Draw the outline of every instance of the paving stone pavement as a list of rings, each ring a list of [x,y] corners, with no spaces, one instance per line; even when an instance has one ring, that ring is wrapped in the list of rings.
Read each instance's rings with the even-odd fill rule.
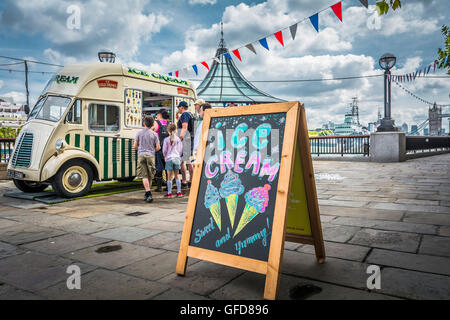
[[[233,300],[263,299],[265,276],[190,258],[185,277],[176,276],[175,269],[188,198],[176,199],[164,199],[157,192],[154,203],[148,205],[141,200],[143,192],[138,191],[95,198],[78,200],[52,205],[3,197],[4,192],[15,189],[11,181],[0,181],[0,299],[186,299],[190,300],[229,299]],[[381,164],[366,162],[314,161],[316,180],[327,258],[324,264],[317,264],[312,246],[287,242],[284,249],[278,299],[450,299],[450,153],[401,163]],[[81,290],[68,290],[66,282],[69,276],[66,269],[72,265],[80,266],[81,274]],[[368,290],[367,285],[368,265],[378,265],[381,269],[381,289]],[[327,180],[328,176],[338,174],[342,180]],[[135,212],[144,213],[137,216],[127,215]]]

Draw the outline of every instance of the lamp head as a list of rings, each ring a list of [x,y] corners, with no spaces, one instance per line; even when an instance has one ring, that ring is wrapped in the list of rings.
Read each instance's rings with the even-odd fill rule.
[[[389,70],[396,65],[396,58],[393,54],[389,53],[386,53],[382,55],[382,56],[379,60],[379,64],[381,68],[385,70]]]
[[[115,62],[116,55],[112,52],[104,50],[99,52],[98,53],[98,57],[100,61],[100,62],[104,62],[113,63]]]

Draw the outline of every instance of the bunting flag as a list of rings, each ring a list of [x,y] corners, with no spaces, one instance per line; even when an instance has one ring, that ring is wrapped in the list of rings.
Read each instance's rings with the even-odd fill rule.
[[[310,21],[318,33],[319,31],[319,17],[317,12],[316,14],[313,14],[315,15],[309,17]]]
[[[232,59],[231,55],[227,52],[223,54],[224,56],[230,60],[232,60]]]
[[[172,77],[172,74],[174,73],[170,72],[167,74]]]
[[[266,38],[263,38],[259,40],[260,43],[265,49],[270,50],[268,45],[267,40]]]
[[[209,65],[204,61],[200,63],[204,66],[205,66],[205,67],[209,72]]]
[[[232,51],[235,56],[241,61],[242,61],[240,54],[238,49],[236,49]]]
[[[292,40],[295,40],[296,32],[297,32],[297,28],[298,24],[297,23],[289,27],[292,38]]]
[[[361,4],[363,4],[367,9],[368,7],[368,0],[360,0]]]
[[[251,44],[247,44],[245,47],[251,51],[255,54],[256,54],[256,51],[253,45]]]
[[[340,2],[337,3],[331,6],[331,8],[335,14],[339,19],[342,23],[343,19],[342,21],[342,3]]]
[[[177,71],[179,70],[175,71],[175,75],[178,79],[179,75],[179,71]]]
[[[296,23],[289,26],[278,31],[273,34],[280,44],[284,47],[283,31],[289,28],[292,40],[295,40],[299,23],[308,20],[308,18],[304,18]],[[339,1],[330,7],[338,19],[343,23],[342,1]],[[309,21],[317,32],[319,32],[319,14],[323,10],[310,16],[309,17]],[[415,73],[410,74],[409,77],[395,76],[390,77],[390,79],[395,79],[399,81],[403,81],[407,79],[411,80],[416,78],[416,76],[420,76],[422,70],[420,70],[419,74]],[[215,57],[199,63],[204,66],[209,70],[211,69],[206,61],[212,60],[218,63],[222,63],[220,57]],[[261,46],[270,51],[267,39],[267,37],[258,40]],[[255,41],[244,46],[255,54],[257,53],[253,44],[257,42]],[[241,62],[242,60],[239,50],[244,47],[241,47],[231,51]],[[366,8],[368,8],[368,0],[360,0],[360,3]],[[231,54],[227,52],[222,54],[229,60],[233,60]],[[198,70],[197,65],[191,65],[198,77]],[[189,68],[183,68],[184,74],[189,74]],[[424,75],[431,70],[431,65],[429,65],[428,70],[424,69]],[[436,62],[432,70],[436,71],[436,64],[439,66]],[[447,62],[448,56],[445,57],[444,66]],[[179,70],[174,73],[179,74]],[[173,75],[171,71],[170,75]]]
[[[282,32],[281,30],[277,32],[274,35],[279,42],[280,42],[283,47],[284,45]]]

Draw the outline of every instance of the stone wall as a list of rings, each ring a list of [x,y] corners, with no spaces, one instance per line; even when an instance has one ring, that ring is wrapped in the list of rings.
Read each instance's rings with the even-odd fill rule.
[[[7,163],[0,163],[0,180],[5,180],[10,179],[7,176]]]

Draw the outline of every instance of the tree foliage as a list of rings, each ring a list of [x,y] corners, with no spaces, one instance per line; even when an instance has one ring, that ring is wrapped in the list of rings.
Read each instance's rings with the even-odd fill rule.
[[[391,8],[395,11],[396,9],[401,8],[401,4],[400,0],[381,0],[383,1],[378,1],[376,4],[377,12],[378,10],[379,15],[387,14],[390,8]]]
[[[440,69],[447,69],[447,74],[450,74],[450,29],[447,25],[443,25],[441,30],[443,35],[445,39],[445,45],[444,49],[440,48],[438,50],[438,58],[436,61],[437,64]]]

